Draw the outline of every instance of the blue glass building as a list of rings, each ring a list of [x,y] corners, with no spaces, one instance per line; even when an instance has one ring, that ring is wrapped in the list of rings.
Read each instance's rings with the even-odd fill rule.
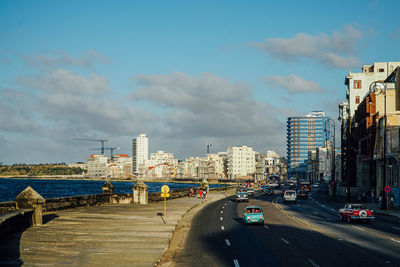
[[[291,117],[287,118],[287,154],[288,174],[300,178],[306,178],[306,169],[303,163],[307,164],[308,156],[308,151],[313,150],[318,147],[323,147],[326,140],[330,140],[328,136],[330,132],[330,124],[327,122],[327,130],[325,133],[325,123],[328,118],[325,114],[325,112],[319,111],[313,111],[305,116]]]

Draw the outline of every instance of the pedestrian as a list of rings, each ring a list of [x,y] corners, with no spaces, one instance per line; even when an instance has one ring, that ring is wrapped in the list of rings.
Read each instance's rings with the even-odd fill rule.
[[[371,191],[371,202],[374,203],[375,203],[375,193],[373,188]]]
[[[203,190],[203,198],[206,199],[207,191],[208,190]]]
[[[203,190],[201,189],[200,188],[199,193],[200,199],[204,198],[203,197]]]
[[[378,203],[379,201],[379,206],[383,205],[382,204],[382,195],[380,195],[379,198]]]
[[[390,204],[391,208],[393,208],[395,200],[395,198],[393,194],[391,194],[390,199]]]
[[[190,197],[193,197],[194,193],[194,190],[192,186],[190,189]]]

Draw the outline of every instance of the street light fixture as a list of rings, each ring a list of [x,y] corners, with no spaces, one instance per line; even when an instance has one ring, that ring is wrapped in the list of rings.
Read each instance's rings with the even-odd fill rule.
[[[382,188],[382,192],[381,210],[388,210],[387,202],[385,194],[383,190],[384,188],[387,184],[387,171],[386,154],[387,146],[386,148],[387,138],[387,124],[386,103],[386,91],[387,87],[386,84],[380,81],[376,81],[370,84],[369,91],[371,94],[378,95],[383,94],[384,98],[384,127],[383,136],[384,134],[383,143],[383,171]]]
[[[335,174],[336,170],[335,151],[335,121],[329,118],[325,121],[325,127],[324,131],[327,133],[328,132],[327,128],[327,124],[328,122],[332,124],[330,125],[333,125],[333,135],[330,129],[330,136],[331,137],[333,141],[332,150],[332,160],[331,179],[332,192],[332,196],[336,196],[336,191]]]

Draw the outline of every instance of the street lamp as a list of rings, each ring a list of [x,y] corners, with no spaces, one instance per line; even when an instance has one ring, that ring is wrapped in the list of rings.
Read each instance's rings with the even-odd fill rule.
[[[332,195],[333,196],[337,195],[336,194],[335,171],[336,173],[335,150],[335,121],[329,118],[325,121],[325,130],[324,128],[325,133],[328,133],[327,126],[327,122],[331,123],[332,126],[333,124],[333,135],[331,130],[329,130],[330,136],[330,138],[331,136],[333,141],[332,152],[332,162],[331,177]]]
[[[383,190],[387,183],[387,170],[386,157],[387,129],[387,124],[386,103],[386,88],[387,90],[386,84],[380,81],[376,81],[372,83],[371,84],[369,88],[369,93],[376,95],[378,95],[383,94],[384,98],[384,127],[383,136],[384,134],[383,143],[383,161],[384,159],[382,186],[382,195],[381,210],[388,210],[387,202],[385,194]]]

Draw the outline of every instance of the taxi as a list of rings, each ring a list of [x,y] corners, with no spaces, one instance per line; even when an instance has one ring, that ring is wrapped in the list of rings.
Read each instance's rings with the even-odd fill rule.
[[[243,220],[244,224],[264,224],[264,216],[262,208],[258,206],[248,206],[244,208],[242,220]]]

